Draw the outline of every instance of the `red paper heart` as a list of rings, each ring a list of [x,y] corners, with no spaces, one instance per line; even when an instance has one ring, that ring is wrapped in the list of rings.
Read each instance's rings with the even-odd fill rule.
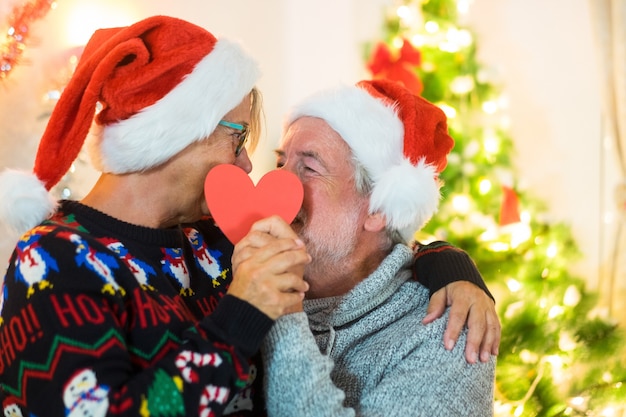
[[[281,170],[270,171],[261,178],[255,188],[251,179],[244,170],[236,166],[227,164],[217,166],[210,170],[205,180],[204,189],[205,197],[209,210],[217,225],[231,242],[235,244],[247,234],[254,222],[272,215],[279,215],[288,223],[292,222],[300,209],[303,199],[303,187],[297,176],[290,172]]]

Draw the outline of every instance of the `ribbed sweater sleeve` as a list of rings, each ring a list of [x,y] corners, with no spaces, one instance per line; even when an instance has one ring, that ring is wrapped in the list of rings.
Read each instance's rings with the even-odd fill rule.
[[[467,253],[457,248],[446,242],[440,241],[436,241],[426,245],[418,244],[415,249],[414,260],[414,274],[416,279],[423,285],[427,287],[431,296],[440,289],[451,283],[463,280],[471,282],[484,290],[487,295],[495,301],[493,296],[487,287],[476,265]]]
[[[257,352],[264,337],[272,326],[273,320],[264,314],[259,310],[247,302],[231,295],[227,294],[221,300],[217,307],[212,314],[206,317],[201,321],[200,326],[206,329],[211,335],[219,335],[221,339],[227,341],[241,350],[242,354],[246,357],[250,357]]]

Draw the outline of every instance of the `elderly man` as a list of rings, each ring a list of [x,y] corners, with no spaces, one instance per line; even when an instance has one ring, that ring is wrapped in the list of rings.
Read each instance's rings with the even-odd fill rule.
[[[408,244],[414,234],[436,210],[440,198],[438,174],[444,169],[453,141],[447,132],[446,117],[440,109],[397,84],[385,81],[362,81],[356,85],[318,94],[297,105],[286,119],[286,130],[278,155],[278,166],[297,174],[305,188],[304,206],[292,226],[306,245],[313,261],[305,267],[304,277],[310,287],[303,305],[304,311],[279,318],[263,343],[267,405],[269,416],[488,416],[493,414],[493,394],[495,374],[495,356],[474,364],[467,363],[463,354],[467,333],[463,331],[455,347],[449,352],[442,341],[449,315],[423,325],[429,300],[428,290],[412,278],[411,265],[413,253]]]

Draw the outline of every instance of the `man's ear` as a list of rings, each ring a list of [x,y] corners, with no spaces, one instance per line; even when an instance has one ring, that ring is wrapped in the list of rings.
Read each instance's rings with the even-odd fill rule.
[[[386,217],[380,212],[375,212],[368,215],[364,224],[364,230],[371,232],[379,232],[385,229],[386,225]]]

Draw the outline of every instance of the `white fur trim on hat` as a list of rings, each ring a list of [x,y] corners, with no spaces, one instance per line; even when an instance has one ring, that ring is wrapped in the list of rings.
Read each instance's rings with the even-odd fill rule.
[[[202,59],[186,77],[160,100],[127,119],[107,126],[92,125],[87,146],[94,166],[100,171],[120,174],[145,170],[160,165],[195,141],[208,137],[214,130],[221,118],[238,105],[254,86],[260,75],[260,71],[257,64],[243,49],[239,44],[225,39],[219,39],[210,53]]]
[[[285,128],[299,117],[308,116],[321,118],[347,142],[357,159],[365,166],[373,181],[391,166],[399,163],[403,156],[403,148],[404,128],[394,109],[385,105],[362,89],[355,86],[343,86],[338,88],[318,93],[305,100],[291,109],[286,117]]]
[[[395,104],[384,103],[357,86],[343,86],[338,88],[314,94],[292,108],[285,117],[284,131],[298,118],[308,116],[322,119],[343,138],[350,147],[355,157],[366,170],[373,184],[369,209],[371,214],[379,211],[384,214],[390,227],[398,231],[407,242],[413,239],[413,234],[427,222],[437,210],[440,198],[439,185],[436,168],[421,161],[415,166],[404,155],[404,127],[395,109]]]
[[[389,167],[374,185],[370,200],[370,212],[380,211],[384,213],[391,228],[399,231],[405,241],[409,242],[414,239],[414,233],[424,226],[437,210],[440,198],[439,185],[435,179],[437,174],[435,167],[426,163],[422,158],[416,166],[412,165],[408,159],[404,159],[399,164]]]
[[[34,227],[52,214],[56,210],[57,204],[55,200],[48,192],[44,185],[34,174],[10,169],[5,169],[0,175],[0,218],[0,222],[8,228],[20,234],[25,232]],[[14,204],[4,204],[11,201]]]

